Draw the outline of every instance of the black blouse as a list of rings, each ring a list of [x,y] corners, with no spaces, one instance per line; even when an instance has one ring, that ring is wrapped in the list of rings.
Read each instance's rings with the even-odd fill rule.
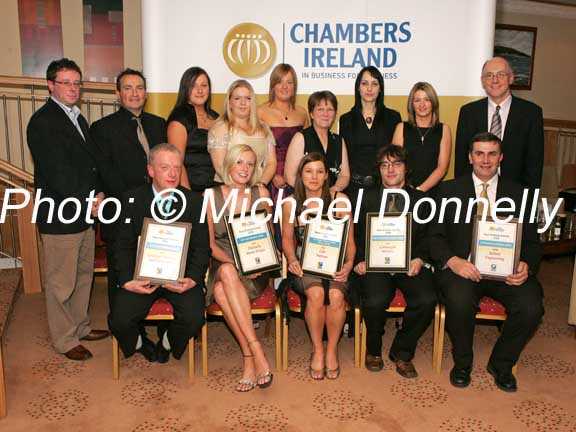
[[[341,170],[342,164],[342,139],[340,136],[329,131],[328,134],[328,143],[326,152],[313,126],[311,126],[302,131],[304,138],[304,153],[305,155],[312,152],[319,152],[325,157],[329,171],[329,178],[330,186],[334,185]]]

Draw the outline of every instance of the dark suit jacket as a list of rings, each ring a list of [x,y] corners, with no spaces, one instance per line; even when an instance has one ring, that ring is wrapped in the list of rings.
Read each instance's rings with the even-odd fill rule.
[[[358,222],[354,232],[355,233],[356,251],[355,264],[365,260],[366,227],[366,212],[379,212],[382,200],[384,189],[381,187],[375,187],[368,190],[366,190],[361,204],[361,208]],[[427,234],[427,225],[415,223],[413,218],[412,223],[411,252],[413,258],[421,258],[425,263],[430,261]],[[403,188],[410,198],[409,211],[413,212],[416,202],[427,195],[423,192],[407,186]],[[420,219],[428,219],[431,210],[429,205],[425,203],[419,206],[418,215]]]
[[[121,107],[118,111],[95,122],[91,126],[90,131],[91,135],[102,151],[101,169],[106,195],[121,199],[123,193],[149,182],[149,178],[146,167],[147,163],[147,156],[137,137],[137,124],[131,112]],[[165,120],[155,115],[143,112],[140,119],[151,149],[158,144],[167,142],[167,129]],[[105,241],[110,241],[114,235],[114,224],[103,224],[102,234]],[[114,212],[113,206],[104,206],[103,216],[107,219],[112,219]]]
[[[543,167],[544,148],[543,116],[541,107],[533,103],[513,96],[503,138],[503,160],[501,164],[501,176],[534,189],[540,187]],[[455,178],[472,172],[468,159],[468,147],[471,140],[476,133],[488,131],[488,99],[486,98],[464,105],[460,111],[456,135],[455,158]]]
[[[40,233],[51,234],[66,234],[77,233],[85,230],[91,225],[86,223],[85,218],[88,207],[86,200],[93,189],[97,193],[102,191],[98,168],[98,160],[100,152],[91,138],[86,120],[80,114],[78,121],[86,139],[83,138],[62,108],[53,99],[48,99],[47,103],[34,113],[27,126],[27,141],[34,163],[35,189],[40,190],[43,198],[51,198],[54,202],[52,222],[48,222],[50,209],[47,203],[40,203],[36,222]],[[82,203],[80,216],[72,223],[62,223],[58,217],[58,208],[64,199],[72,197],[77,199]],[[70,203],[63,207],[63,219],[72,219],[76,212],[76,206]]]
[[[446,211],[443,223],[439,223],[438,216],[434,219],[429,228],[429,240],[431,256],[438,269],[442,268],[451,257],[456,256],[467,260],[471,252],[473,229],[473,222],[465,223],[466,214],[470,198],[476,198],[472,176],[470,174],[455,179],[440,183],[437,193],[436,200],[437,205],[436,214],[439,216],[442,199],[455,197],[462,200],[462,209],[460,215],[460,223],[454,223],[455,204],[451,203],[446,206]],[[537,233],[535,224],[528,223],[530,206],[527,206],[523,226],[520,259],[528,264],[531,273],[536,273],[541,257],[541,247]],[[512,199],[516,204],[514,216],[519,217],[523,189],[520,185],[504,178],[500,177],[498,183],[496,199],[507,197]],[[511,213],[499,212],[497,216],[501,219]],[[476,204],[472,214],[476,214]]]
[[[124,193],[122,203],[122,211],[120,221],[122,228],[118,230],[117,238],[114,244],[115,267],[118,277],[118,286],[123,287],[125,283],[133,279],[136,261],[138,238],[141,235],[144,217],[153,218],[150,208],[154,195],[151,184],[145,184],[134,190]],[[178,222],[192,222],[192,227],[186,264],[185,277],[189,277],[199,285],[204,285],[204,280],[211,252],[209,242],[208,223],[200,223],[200,217],[203,199],[201,194],[178,186],[179,190],[183,192],[186,199],[186,208]],[[179,212],[182,207],[182,201],[172,202],[172,209]],[[133,203],[128,201],[133,198]],[[129,223],[124,222],[129,219]]]

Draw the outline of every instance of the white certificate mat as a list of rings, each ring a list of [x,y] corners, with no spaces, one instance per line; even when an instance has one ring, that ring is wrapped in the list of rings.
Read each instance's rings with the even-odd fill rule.
[[[231,220],[227,218],[227,228],[236,264],[239,269],[242,276],[275,270],[281,268],[280,262],[277,253],[274,239],[269,224],[265,222],[267,212],[262,210],[255,213],[253,217],[242,217],[236,216]]]
[[[471,258],[473,263],[478,269],[480,273],[483,277],[488,279],[503,280],[508,276],[514,273],[518,264],[521,242],[521,238],[522,224],[518,223],[516,219],[507,223],[503,223],[490,220],[483,221],[476,219],[475,223]]]
[[[304,273],[321,277],[323,278],[332,279],[334,274],[342,268],[348,236],[349,220],[332,222],[324,215],[320,220],[310,221],[306,226],[306,230],[303,245],[301,260],[301,266]]]
[[[153,219],[145,218],[141,238],[139,242],[135,278],[141,280],[149,280],[154,283],[176,283],[178,279],[182,277],[184,273],[191,229],[191,223],[179,223],[165,224],[157,223]]]
[[[366,216],[366,262],[367,272],[408,272],[411,256],[411,213],[407,213],[404,217],[400,213],[385,214],[381,219],[378,213],[368,213]]]

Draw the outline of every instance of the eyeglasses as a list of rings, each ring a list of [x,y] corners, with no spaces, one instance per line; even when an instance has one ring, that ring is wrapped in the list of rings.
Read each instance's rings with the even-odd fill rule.
[[[482,79],[487,80],[493,80],[495,76],[496,77],[500,80],[505,79],[509,74],[509,73],[501,71],[496,73],[489,72],[481,75]]]
[[[388,169],[391,168],[396,169],[404,165],[405,164],[401,161],[395,161],[393,162],[383,162],[380,164],[380,168],[384,169]]]
[[[53,82],[60,84],[67,88],[81,88],[82,86],[82,82],[80,81],[71,82],[69,81],[63,81],[53,80]]]

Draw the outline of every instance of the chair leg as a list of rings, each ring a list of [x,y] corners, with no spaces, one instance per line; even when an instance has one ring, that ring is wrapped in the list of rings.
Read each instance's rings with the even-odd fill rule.
[[[205,322],[202,328],[202,374],[205,378],[208,374],[208,364],[207,335],[207,322]]]
[[[281,357],[282,353],[282,343],[281,320],[281,309],[280,302],[276,302],[275,309],[275,367],[276,371],[282,370],[282,361]]]
[[[7,401],[5,383],[4,371],[3,364],[2,343],[0,340],[0,418],[3,418],[7,416]]]
[[[355,346],[354,353],[354,359],[355,367],[358,368],[360,367],[360,324],[361,323],[360,316],[360,308],[356,307],[354,310],[355,322],[355,329],[354,348]]]
[[[358,367],[362,367],[363,364],[365,364],[366,360],[367,333],[366,324],[364,319],[362,319],[362,330],[360,346],[360,356],[359,363]]]
[[[193,337],[189,339],[188,347],[189,363],[188,372],[189,380],[190,382],[194,382],[195,376],[195,354],[194,350],[195,338]]]
[[[119,377],[119,348],[117,340],[113,335],[112,337],[112,341],[113,361],[113,379],[118,381]]]
[[[440,314],[440,306],[438,303],[435,308],[434,324],[433,339],[432,362],[432,367],[433,371],[436,371],[437,353],[437,348],[439,328]]]
[[[265,330],[264,334],[265,338],[269,338],[271,331],[270,329],[271,325],[271,318],[269,314],[266,314],[265,323]]]
[[[282,370],[286,371],[288,367],[288,340],[289,336],[288,329],[288,325],[287,318],[283,317],[282,333],[283,349],[282,348],[283,353]]]
[[[438,340],[436,344],[436,368],[435,370],[438,375],[441,371],[441,368],[443,356],[443,351],[445,332],[445,317],[446,311],[445,306],[441,305],[440,308],[440,314],[438,328]]]

